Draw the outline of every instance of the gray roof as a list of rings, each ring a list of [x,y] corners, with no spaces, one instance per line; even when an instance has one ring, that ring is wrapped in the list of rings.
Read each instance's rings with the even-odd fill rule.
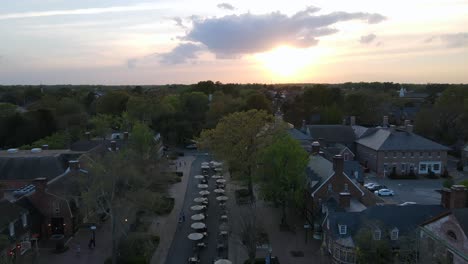
[[[0,179],[3,180],[26,179],[32,179],[42,177],[49,179],[49,180],[64,173],[67,166],[64,157],[60,155],[60,156],[17,157],[0,157]]]
[[[315,178],[313,179],[326,180],[333,172],[333,163],[328,160],[320,155],[311,155],[309,158],[308,168],[309,167],[311,171],[311,176]]]
[[[454,209],[453,208],[452,213],[457,220],[464,232],[467,237],[468,235],[468,208],[462,208],[460,209]]]
[[[310,141],[313,139],[308,135],[295,128],[290,128],[292,129],[288,129],[288,132],[290,136],[296,140],[301,141]]]
[[[353,132],[354,130],[355,136],[356,138],[360,138],[369,128],[362,126],[358,125],[354,125],[353,127],[352,125]]]
[[[330,226],[332,233],[335,237],[340,237],[338,227],[338,225],[347,225],[348,234],[343,236],[353,236],[358,232],[360,228],[365,227],[367,223],[377,223],[388,229],[398,228],[400,234],[404,234],[416,230],[416,227],[426,221],[448,210],[439,205],[417,205],[397,206],[399,205],[388,205],[372,206],[361,212],[331,212],[329,216]]]
[[[355,179],[357,182],[362,183],[364,182],[363,171],[362,167],[359,163],[358,161],[352,160],[347,160],[349,161],[344,161],[344,171],[351,179]],[[358,174],[357,177],[358,178],[355,178],[354,173],[356,170]]]
[[[0,210],[2,217],[0,217],[0,230],[2,230],[8,226],[10,222],[14,221],[20,218],[22,213],[23,213],[27,212],[27,210],[13,203],[12,203],[5,199],[4,199],[0,201]]]
[[[313,140],[319,140],[317,139],[322,138],[327,142],[341,143],[348,144],[352,144],[355,139],[355,135],[353,130],[351,126],[341,125],[308,125],[307,128]]]
[[[355,143],[365,146],[374,150],[412,150],[416,151],[423,150],[437,150],[448,151],[449,148],[430,140],[418,135],[417,134],[399,130],[392,131],[387,128],[379,128],[369,135],[363,136],[359,139]]]

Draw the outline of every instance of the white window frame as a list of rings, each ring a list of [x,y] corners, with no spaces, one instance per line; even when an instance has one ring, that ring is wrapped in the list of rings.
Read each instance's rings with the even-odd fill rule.
[[[381,240],[381,231],[379,229],[375,229],[377,230],[374,230],[373,235],[373,239],[376,240]]]
[[[14,237],[15,235],[15,222],[10,222],[9,225],[9,233],[10,237]]]
[[[391,232],[391,240],[398,240],[399,234],[399,230],[395,228],[395,230],[394,228]]]
[[[339,230],[339,234],[342,235],[346,235],[347,233],[347,225],[338,225]]]
[[[441,167],[442,169],[442,165],[440,161],[420,161],[418,165],[418,173],[421,174],[428,174],[429,172],[428,168],[431,167],[433,173],[439,174],[442,172]],[[440,170],[434,170],[434,165],[438,165],[439,169]],[[421,169],[421,165],[424,165],[425,169],[423,170]]]

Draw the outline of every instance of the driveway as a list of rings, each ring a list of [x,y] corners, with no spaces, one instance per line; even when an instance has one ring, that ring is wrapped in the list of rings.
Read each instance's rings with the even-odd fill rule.
[[[385,202],[392,203],[415,202],[419,204],[440,204],[440,193],[436,191],[442,188],[443,179],[429,180],[431,179],[405,180],[395,180],[389,179],[371,178],[365,182],[374,182],[386,186],[390,189],[394,190],[395,194],[393,197],[382,197]]]

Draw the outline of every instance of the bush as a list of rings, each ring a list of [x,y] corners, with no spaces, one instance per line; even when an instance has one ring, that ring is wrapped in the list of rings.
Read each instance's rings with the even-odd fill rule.
[[[156,203],[154,210],[154,213],[161,215],[169,214],[172,210],[174,206],[174,198],[168,197],[163,197],[159,203]]]
[[[119,249],[120,255],[118,263],[130,263],[134,264],[145,263],[149,263],[150,260],[159,243],[159,237],[145,233],[130,233],[119,245]]]
[[[463,185],[468,188],[468,180],[463,180],[465,181],[462,181],[458,184]]]
[[[448,188],[450,188],[454,183],[453,179],[450,178],[443,181],[443,187]]]

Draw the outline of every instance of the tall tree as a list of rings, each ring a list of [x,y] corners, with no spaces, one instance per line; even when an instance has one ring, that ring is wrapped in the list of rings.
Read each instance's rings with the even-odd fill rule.
[[[252,110],[244,112],[236,112],[225,117],[217,124],[216,128],[202,131],[201,135],[198,141],[202,147],[207,148],[213,152],[218,157],[223,160],[227,161],[231,172],[236,172],[232,176],[244,181],[247,184],[253,200],[253,176],[259,162],[258,157],[259,152],[262,146],[270,136],[273,129],[273,117],[264,111]]]
[[[274,137],[272,142],[262,151],[260,156],[262,172],[261,177],[261,191],[265,199],[281,206],[282,210],[282,224],[286,223],[286,208],[301,208],[303,205],[305,189],[305,170],[308,163],[308,153],[301,147],[299,143],[284,132],[280,132]]]

